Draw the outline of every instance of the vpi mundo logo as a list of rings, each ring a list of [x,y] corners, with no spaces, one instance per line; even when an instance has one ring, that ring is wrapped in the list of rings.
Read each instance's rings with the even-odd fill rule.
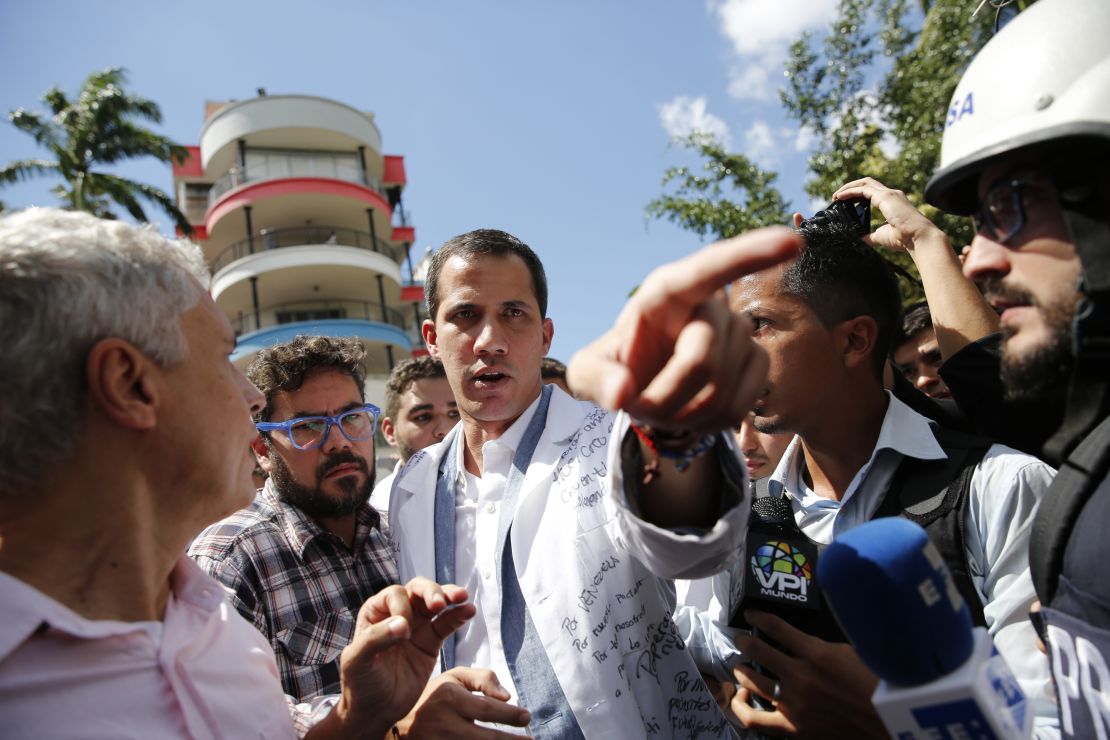
[[[813,569],[805,554],[788,542],[768,541],[758,547],[751,558],[751,567],[760,587],[760,595],[765,597],[795,601],[804,603],[809,600],[809,586],[813,576]]]
[[[946,119],[945,128],[949,128],[957,122],[966,116],[970,116],[974,114],[974,109],[973,92],[968,92],[962,101],[953,100]]]

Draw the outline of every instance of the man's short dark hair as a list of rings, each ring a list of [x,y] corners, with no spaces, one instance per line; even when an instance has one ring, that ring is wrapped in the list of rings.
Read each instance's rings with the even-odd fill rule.
[[[933,327],[930,311],[927,302],[924,301],[910,305],[904,311],[899,330],[891,348],[892,353],[903,344],[911,340],[919,333],[927,329],[931,331]]]
[[[565,383],[567,370],[566,365],[557,359],[550,357],[545,357],[541,362],[541,376],[542,380],[546,381],[554,379],[562,379]]]
[[[446,373],[442,364],[438,359],[428,356],[422,356],[403,360],[395,365],[387,381],[385,392],[385,401],[384,416],[394,421],[399,410],[402,396],[409,387],[418,380],[436,378],[446,378]]]
[[[429,317],[435,322],[439,304],[438,281],[443,267],[451,257],[458,256],[467,260],[483,256],[507,257],[515,255],[524,261],[532,277],[534,292],[542,318],[546,318],[548,291],[544,268],[539,258],[531,248],[516,237],[506,232],[492,229],[479,229],[455,237],[443,244],[431,257],[425,279],[425,294]]]
[[[875,350],[872,354],[872,366],[880,378],[900,320],[901,298],[894,270],[886,260],[847,228],[834,223],[818,224],[807,222],[798,230],[805,240],[805,246],[794,261],[785,269],[780,285],[781,290],[804,301],[814,312],[825,327],[830,329],[843,321],[860,316],[869,316],[875,320],[878,330]]]
[[[263,349],[255,357],[246,371],[247,378],[266,396],[266,407],[256,416],[255,421],[270,421],[273,399],[277,393],[298,390],[312,373],[323,369],[332,369],[348,375],[355,381],[361,400],[365,400],[365,368],[363,364],[366,352],[358,337],[335,337],[298,335],[292,340]]]

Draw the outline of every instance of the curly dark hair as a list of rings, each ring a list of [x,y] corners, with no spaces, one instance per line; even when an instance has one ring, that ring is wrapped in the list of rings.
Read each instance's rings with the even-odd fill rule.
[[[348,375],[355,381],[361,400],[365,400],[365,368],[363,363],[366,351],[358,337],[337,337],[298,335],[292,340],[263,349],[255,357],[246,371],[247,378],[266,396],[266,407],[254,417],[256,422],[270,420],[273,397],[279,392],[294,391],[300,388],[311,374],[320,369],[333,369]]]
[[[433,378],[446,378],[446,373],[442,364],[438,359],[428,356],[422,356],[403,360],[395,365],[386,384],[384,416],[395,421],[397,413],[400,407],[401,397],[408,388],[415,382],[419,380]]]

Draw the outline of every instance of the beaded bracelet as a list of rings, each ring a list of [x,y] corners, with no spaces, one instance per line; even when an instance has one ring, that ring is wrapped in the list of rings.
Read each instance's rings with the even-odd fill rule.
[[[653,454],[653,458],[644,465],[644,485],[649,485],[655,478],[663,476],[659,466],[659,458],[663,457],[674,460],[676,470],[680,473],[686,472],[694,460],[712,449],[716,442],[716,435],[710,434],[703,437],[694,445],[675,449],[660,446],[658,435],[651,430],[633,423],[629,425],[637,436]]]

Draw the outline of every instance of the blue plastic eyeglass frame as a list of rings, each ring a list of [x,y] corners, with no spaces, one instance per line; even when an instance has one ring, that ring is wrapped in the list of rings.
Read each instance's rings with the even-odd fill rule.
[[[367,403],[346,410],[331,416],[315,416],[299,417],[280,422],[256,422],[255,427],[261,433],[280,431],[284,432],[296,449],[305,450],[315,449],[323,445],[330,433],[333,426],[337,428],[344,438],[352,442],[364,441],[372,438],[376,432],[381,413],[380,409],[375,405]],[[370,433],[366,438],[354,439],[347,434],[339,420],[346,415],[364,411],[369,412],[373,419]],[[306,421],[322,421],[325,425],[325,429],[318,442],[305,446],[299,445],[293,438],[290,432],[292,426]]]

